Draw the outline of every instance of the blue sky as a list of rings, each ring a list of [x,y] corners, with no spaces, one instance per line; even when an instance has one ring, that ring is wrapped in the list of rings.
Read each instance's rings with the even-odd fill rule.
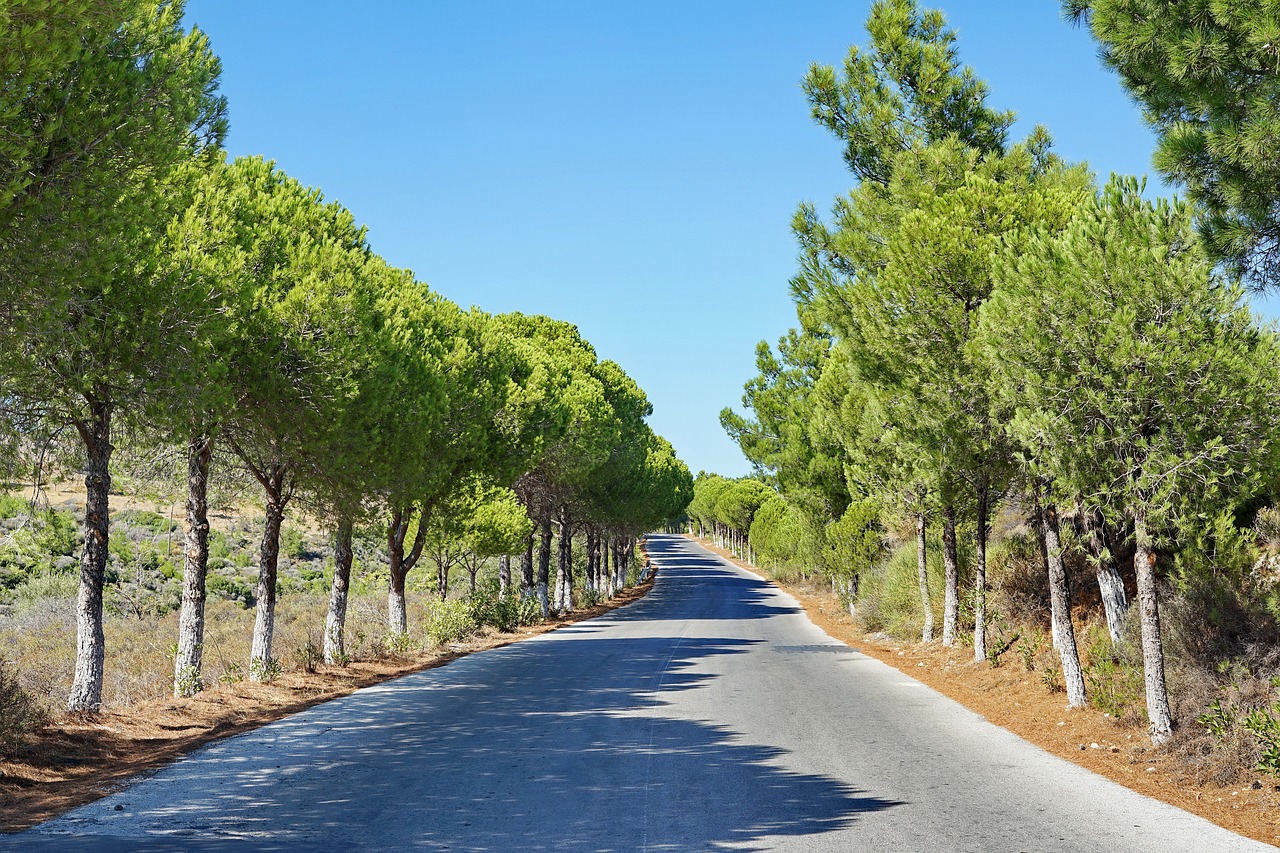
[[[822,210],[852,185],[836,141],[811,121],[799,82],[811,62],[839,65],[851,44],[863,44],[869,2],[710,0],[479,2],[416,0],[188,0],[187,20],[205,30],[222,61],[232,126],[227,145],[232,156],[260,154],[352,210],[369,228],[373,249],[450,299],[493,312],[543,313],[575,323],[603,358],[614,359],[644,387],[654,407],[653,428],[668,438],[691,469],[743,475],[750,467],[718,425],[719,410],[740,402],[743,383],[754,375],[754,345],[763,338],[774,342],[795,321],[786,286],[796,263],[789,222],[798,202],[811,200]],[[1114,76],[1101,69],[1088,34],[1061,21],[1054,0],[956,0],[938,3],[959,35],[960,57],[990,84],[992,106],[1018,111],[1017,137],[1042,122],[1068,160],[1088,160],[1099,175],[1148,172],[1153,139]]]

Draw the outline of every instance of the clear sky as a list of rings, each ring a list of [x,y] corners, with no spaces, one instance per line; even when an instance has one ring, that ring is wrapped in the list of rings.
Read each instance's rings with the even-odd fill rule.
[[[851,44],[864,44],[868,2],[730,0],[526,0],[366,0],[189,0],[186,19],[205,30],[224,65],[222,90],[229,99],[231,155],[260,154],[347,207],[369,227],[373,249],[464,307],[546,314],[575,323],[603,358],[615,359],[645,389],[655,409],[651,422],[692,469],[741,476],[750,466],[717,424],[721,408],[740,404],[743,383],[754,375],[754,346],[761,338],[774,342],[795,320],[787,289],[797,254],[788,223],[799,201],[813,201],[822,210],[852,185],[835,139],[812,122],[799,83],[810,63],[840,64]],[[1148,172],[1153,139],[1114,76],[1101,69],[1088,34],[1061,21],[1055,0],[937,0],[959,35],[960,57],[990,83],[992,106],[1018,111],[1017,138],[1042,122],[1067,160],[1088,160],[1099,175]]]

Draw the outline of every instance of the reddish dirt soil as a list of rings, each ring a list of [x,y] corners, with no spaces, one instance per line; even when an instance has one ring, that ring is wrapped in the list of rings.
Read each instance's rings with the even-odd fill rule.
[[[869,634],[861,630],[834,596],[827,591],[806,586],[785,584],[766,578],[798,600],[815,623],[834,638],[905,673],[1048,752],[1075,763],[1142,794],[1192,812],[1234,832],[1273,845],[1280,846],[1280,783],[1262,774],[1243,784],[1226,788],[1192,784],[1176,758],[1152,746],[1144,727],[1123,725],[1093,708],[1067,709],[1063,693],[1050,693],[1039,680],[1039,673],[1028,672],[1015,660],[998,667],[973,660],[972,648],[897,641],[882,634]],[[694,541],[749,571],[761,573],[705,540]]]
[[[402,675],[440,666],[464,655],[509,644],[596,616],[639,599],[652,588],[652,577],[645,584],[630,588],[610,601],[541,625],[520,629],[514,633],[486,633],[433,652],[425,652],[400,658],[353,662],[345,667],[320,666],[316,673],[287,672],[271,684],[240,683],[214,686],[189,699],[169,699],[142,703],[121,711],[95,714],[61,714],[12,760],[0,761],[0,832],[17,832],[117,790],[139,773],[152,771],[209,742],[247,731],[320,703]]]

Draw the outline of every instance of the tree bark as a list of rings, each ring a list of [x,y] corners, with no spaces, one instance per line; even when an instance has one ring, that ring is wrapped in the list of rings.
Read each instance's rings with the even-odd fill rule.
[[[1054,629],[1069,707],[1083,707],[1086,703],[1085,686],[1070,614],[1070,589],[1063,559],[1059,520],[1056,507],[1051,503],[1041,508],[1037,497],[1036,507],[1044,534],[1052,609],[1056,617]]]
[[[1050,556],[1049,535],[1046,529],[1046,520],[1045,509],[1040,502],[1039,486],[1035,486],[1033,493],[1033,521],[1046,574],[1050,582],[1050,601],[1051,639],[1052,647],[1056,650],[1060,650],[1060,612],[1058,600],[1054,597],[1052,587],[1052,575],[1053,569],[1050,562]]]
[[[600,553],[600,574],[606,597],[613,597],[616,593],[613,575],[611,571],[612,563],[610,559],[611,539],[607,531],[601,533],[601,540],[599,545]]]
[[[621,590],[626,588],[626,582],[627,574],[630,568],[632,553],[634,549],[634,541],[629,538],[622,538],[619,543],[619,554],[616,561],[617,579],[617,588]]]
[[[193,695],[204,688],[201,679],[207,593],[207,566],[209,550],[208,540],[209,532],[207,492],[213,442],[211,435],[195,437],[188,445],[188,485],[183,556],[183,586],[179,617],[177,651],[174,667],[174,695],[179,698]]]
[[[945,506],[942,512],[942,541],[944,572],[944,607],[942,633],[942,643],[947,646],[955,644],[959,617],[958,564],[956,537],[956,514],[953,506]]]
[[[534,537],[532,533],[526,538],[525,547],[521,555],[521,597],[525,599],[532,598],[535,594],[533,549]]]
[[[557,573],[558,595],[558,609],[562,614],[573,610],[572,592],[573,582],[572,547],[573,530],[569,517],[568,511],[564,510],[561,515]]]
[[[260,546],[256,613],[250,660],[250,677],[252,681],[264,681],[263,667],[273,660],[273,641],[279,549],[279,538],[289,494],[285,486],[288,470],[287,464],[276,462],[262,479],[266,494],[264,531]]]
[[[1107,545],[1104,525],[1099,513],[1083,511],[1082,516],[1087,546],[1094,562],[1096,575],[1109,634],[1113,643],[1120,642],[1124,621],[1129,605],[1115,556]]]
[[[975,661],[982,661],[986,659],[985,626],[986,558],[987,539],[989,535],[988,500],[985,493],[980,493],[977,502],[977,544],[975,564],[974,595],[974,649]]]
[[[97,400],[89,400],[89,419],[75,423],[86,449],[86,506],[76,615],[77,625],[77,645],[74,678],[67,705],[67,711],[97,712],[101,709],[104,674],[105,640],[103,629],[103,595],[108,554],[109,526],[109,507],[112,406]]]
[[[353,558],[353,524],[351,518],[344,515],[339,521],[334,536],[334,555],[335,567],[325,626],[324,643],[324,659],[326,664],[336,664],[345,660],[345,621],[347,609],[350,574]]]
[[[436,563],[437,571],[437,592],[439,597],[442,601],[447,599],[448,593],[450,574],[453,563],[453,559],[450,555],[446,554]]]
[[[542,617],[547,618],[549,614],[548,587],[551,555],[551,543],[552,535],[550,514],[543,516],[541,527],[537,571],[537,595]]]
[[[1149,729],[1153,744],[1160,745],[1170,737],[1172,723],[1165,676],[1155,571],[1156,555],[1146,525],[1145,512],[1134,509],[1131,513],[1134,524],[1135,548],[1135,570],[1137,581],[1147,707],[1150,724]]]
[[[393,510],[388,525],[389,580],[388,587],[388,627],[390,632],[399,635],[407,633],[407,608],[405,598],[405,584],[408,572],[415,566],[420,558],[426,539],[426,525],[425,512],[419,513],[418,530],[407,554],[404,547],[413,512],[412,507],[398,507]]]
[[[588,597],[592,596],[598,592],[599,588],[598,560],[599,556],[598,548],[599,544],[598,530],[593,526],[588,525],[585,530],[586,540],[586,569],[584,583]]]
[[[917,513],[916,519],[917,539],[917,561],[918,581],[923,613],[922,641],[928,642],[932,640],[934,621],[928,585],[927,570],[926,529],[926,519],[924,513]]]

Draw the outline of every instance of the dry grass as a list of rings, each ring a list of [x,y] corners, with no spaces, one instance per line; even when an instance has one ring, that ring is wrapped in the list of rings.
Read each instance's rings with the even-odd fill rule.
[[[377,595],[353,601],[348,624],[353,656],[369,655],[344,667],[319,665],[312,674],[295,667],[291,652],[315,636],[324,611],[312,595],[281,598],[275,644],[286,670],[273,684],[258,684],[218,679],[230,662],[247,660],[252,612],[224,602],[210,608],[206,656],[206,690],[189,699],[172,699],[172,661],[166,646],[176,634],[175,616],[152,621],[110,621],[107,706],[99,715],[56,713],[52,722],[0,766],[0,832],[17,832],[109,793],[139,773],[156,768],[208,742],[257,727],[319,703],[401,675],[442,665],[473,652],[501,646],[600,614],[635,601],[652,587],[652,579],[606,602],[559,619],[507,633],[485,630],[462,642],[392,654],[378,642],[384,634],[385,609],[379,609]],[[41,688],[46,701],[66,696],[74,638],[60,609],[51,606],[48,613],[27,617],[26,626],[39,634],[0,637],[1,643],[21,642],[30,674],[27,686]]]

